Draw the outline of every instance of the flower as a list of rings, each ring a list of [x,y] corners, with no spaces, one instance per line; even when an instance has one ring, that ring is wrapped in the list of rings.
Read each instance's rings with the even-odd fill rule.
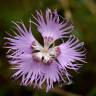
[[[9,59],[10,64],[12,64],[12,69],[15,69],[17,73],[13,74],[13,77],[17,79],[22,78],[21,83],[21,84],[26,86],[29,85],[33,85],[38,87],[41,88],[45,81],[46,85],[46,91],[48,92],[53,86],[55,82],[59,82],[63,81],[65,85],[71,83],[71,79],[70,78],[71,76],[68,71],[70,69],[76,71],[79,69],[84,61],[85,57],[85,51],[83,45],[84,45],[82,41],[81,44],[78,39],[74,36],[70,35],[72,31],[73,27],[73,26],[68,20],[63,18],[63,21],[60,20],[60,16],[58,15],[56,11],[52,12],[50,11],[52,10],[48,9],[46,11],[45,18],[42,13],[37,11],[37,17],[33,16],[37,22],[36,23],[32,21],[30,22],[29,29],[27,29],[22,21],[18,23],[13,22],[15,25],[15,27],[18,32],[15,32],[15,36],[10,35],[10,37],[6,37],[4,38],[8,40],[6,48],[8,48],[7,56]],[[37,29],[41,34],[43,38],[44,42],[44,46],[42,46],[32,34],[31,23],[32,22],[36,25]],[[62,43],[60,44],[55,46],[54,43],[57,39],[60,39],[61,37]],[[65,38],[68,37],[68,39],[65,43],[63,39],[64,38]]]

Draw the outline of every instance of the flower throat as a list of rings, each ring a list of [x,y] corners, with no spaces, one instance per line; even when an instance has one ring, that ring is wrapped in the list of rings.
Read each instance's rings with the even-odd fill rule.
[[[59,56],[61,52],[59,47],[58,46],[54,46],[54,43],[53,45],[50,49],[50,46],[53,42],[53,38],[51,37],[44,37],[44,46],[41,46],[38,42],[34,41],[32,43],[32,56],[34,61],[41,64],[50,64],[55,60],[56,60],[58,56]]]

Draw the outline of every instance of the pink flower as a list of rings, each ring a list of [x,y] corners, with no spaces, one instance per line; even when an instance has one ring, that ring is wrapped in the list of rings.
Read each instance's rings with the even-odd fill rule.
[[[52,13],[50,9],[47,9],[46,11],[45,18],[42,13],[37,11],[37,17],[34,17],[37,22],[36,23],[32,21],[31,20],[30,24],[29,29],[28,31],[23,23],[23,22],[16,23],[14,22],[16,30],[19,31],[16,33],[15,31],[15,36],[10,35],[10,37],[8,37],[4,38],[8,40],[7,44],[8,44],[7,48],[9,49],[7,53],[7,56],[9,59],[10,64],[12,64],[12,69],[16,69],[16,73],[12,76],[17,79],[20,78],[22,78],[21,84],[26,86],[29,85],[33,85],[38,87],[41,88],[43,83],[46,82],[46,91],[49,91],[52,87],[53,89],[53,83],[58,82],[58,83],[62,81],[67,84],[71,83],[70,76],[71,76],[68,71],[68,69],[71,69],[75,71],[78,71],[84,61],[85,54],[85,50],[83,50],[83,41],[81,44],[79,41],[75,36],[70,35],[72,31],[73,27],[73,26],[67,19],[63,19],[63,21],[60,20],[60,16],[58,15],[56,11]],[[43,38],[44,42],[44,46],[41,45],[32,34],[31,25],[31,23],[32,22],[36,25],[37,29],[41,34]],[[61,38],[63,42],[60,45],[54,46],[54,41]],[[69,37],[69,38],[65,43],[63,39],[64,38]],[[52,47],[49,46],[52,45]]]

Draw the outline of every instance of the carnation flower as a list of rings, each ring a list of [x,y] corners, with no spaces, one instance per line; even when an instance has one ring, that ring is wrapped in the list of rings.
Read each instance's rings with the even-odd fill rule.
[[[30,24],[29,29],[27,29],[22,21],[18,23],[15,23],[14,21],[15,27],[18,32],[15,32],[15,35],[10,35],[10,37],[8,37],[4,38],[8,40],[7,44],[9,45],[5,46],[9,49],[7,53],[7,56],[9,59],[10,64],[12,64],[12,69],[16,70],[16,73],[12,76],[16,79],[22,78],[21,79],[21,84],[26,86],[29,85],[33,85],[36,87],[42,88],[43,84],[46,84],[46,89],[47,93],[51,88],[53,88],[54,83],[59,83],[62,81],[65,83],[63,84],[67,84],[71,83],[71,78],[70,80],[71,75],[69,74],[68,70],[71,70],[78,71],[84,61],[85,57],[85,51],[83,45],[84,45],[82,41],[81,44],[78,39],[74,36],[70,35],[73,29],[73,25],[66,19],[62,18],[62,22],[60,19],[61,18],[56,11],[53,12],[49,9],[47,9],[45,15],[43,15],[41,11],[37,11],[37,17],[33,16],[36,21],[36,22],[31,21]],[[40,44],[40,43],[32,34],[31,23],[33,23],[36,25],[37,29],[37,31],[41,33],[42,37],[43,37],[44,45]],[[54,45],[54,43],[57,39],[61,39],[62,41],[62,43],[58,45]],[[64,41],[64,37],[65,38],[68,37],[68,39],[65,43]]]

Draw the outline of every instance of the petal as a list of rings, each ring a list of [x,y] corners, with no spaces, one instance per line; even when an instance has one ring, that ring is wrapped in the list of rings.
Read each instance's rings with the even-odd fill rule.
[[[34,24],[38,27],[39,33],[40,31],[44,38],[45,37],[53,37],[54,39],[55,40],[59,38],[65,37],[69,35],[68,34],[72,31],[73,27],[72,23],[71,23],[66,19],[63,18],[63,21],[60,21],[60,16],[58,15],[56,10],[53,12],[52,13],[50,9],[47,9],[46,12],[45,17],[44,19],[44,15],[43,17],[41,10],[39,13],[37,10],[37,18],[34,17],[37,22],[37,24]]]
[[[53,63],[49,65],[50,64],[46,65],[41,65],[41,69],[42,67],[41,71],[44,75],[44,79],[46,80],[46,84],[47,90],[46,88],[47,93],[52,87],[53,89],[53,83],[55,82],[59,82],[60,80],[60,75],[59,77],[60,72],[60,68],[58,66],[57,62],[53,62]]]
[[[54,61],[52,64],[48,65],[50,64],[46,65],[37,63],[33,61],[32,56],[31,54],[25,54],[25,53],[19,56],[20,57],[15,57],[15,60],[11,60],[10,64],[11,62],[13,65],[13,62],[15,66],[12,67],[12,69],[14,69],[19,70],[12,76],[17,79],[22,77],[22,79],[21,84],[25,85],[25,86],[29,84],[32,85],[33,83],[34,87],[36,86],[40,88],[42,88],[43,83],[46,82],[46,89],[47,87],[46,91],[48,92],[52,87],[53,89],[53,84],[54,82],[58,82],[60,81],[60,77],[62,74],[60,72],[61,69],[59,68],[57,63]],[[17,62],[14,62],[15,61]]]
[[[61,50],[61,53],[59,57],[58,55],[58,59],[60,63],[63,68],[67,68],[72,69],[76,71],[80,68],[82,64],[77,64],[77,61],[82,62],[80,63],[84,62],[85,64],[84,58],[85,60],[85,50],[81,50],[85,48],[84,47],[83,44],[84,46],[83,42],[79,43],[79,40],[74,37],[75,36],[70,36],[69,40],[68,41],[64,43],[59,46]]]
[[[14,22],[13,22],[15,25],[15,27],[18,32],[18,35],[15,31],[16,35],[15,36],[7,37],[4,38],[6,39],[10,42],[7,42],[8,46],[8,47],[5,48],[11,48],[9,49],[15,50],[13,54],[17,54],[18,55],[21,51],[21,53],[25,52],[30,53],[32,50],[31,51],[32,41],[34,41],[34,37],[33,37],[31,29],[31,25],[30,24],[29,30],[27,30],[23,22],[21,22],[18,24]]]
[[[26,53],[23,54],[19,56],[14,58],[14,55],[13,58],[14,60],[11,59],[10,63],[15,65],[13,66],[12,67],[13,70],[14,68],[18,71],[12,76],[14,77],[18,79],[18,78],[22,77],[22,79],[21,84],[25,85],[25,86],[29,84],[32,84],[35,80],[35,86],[36,84],[36,83],[38,80],[40,72],[40,64],[37,64],[37,63],[33,61],[32,56],[32,54],[24,54]],[[17,62],[14,62],[15,61]]]

